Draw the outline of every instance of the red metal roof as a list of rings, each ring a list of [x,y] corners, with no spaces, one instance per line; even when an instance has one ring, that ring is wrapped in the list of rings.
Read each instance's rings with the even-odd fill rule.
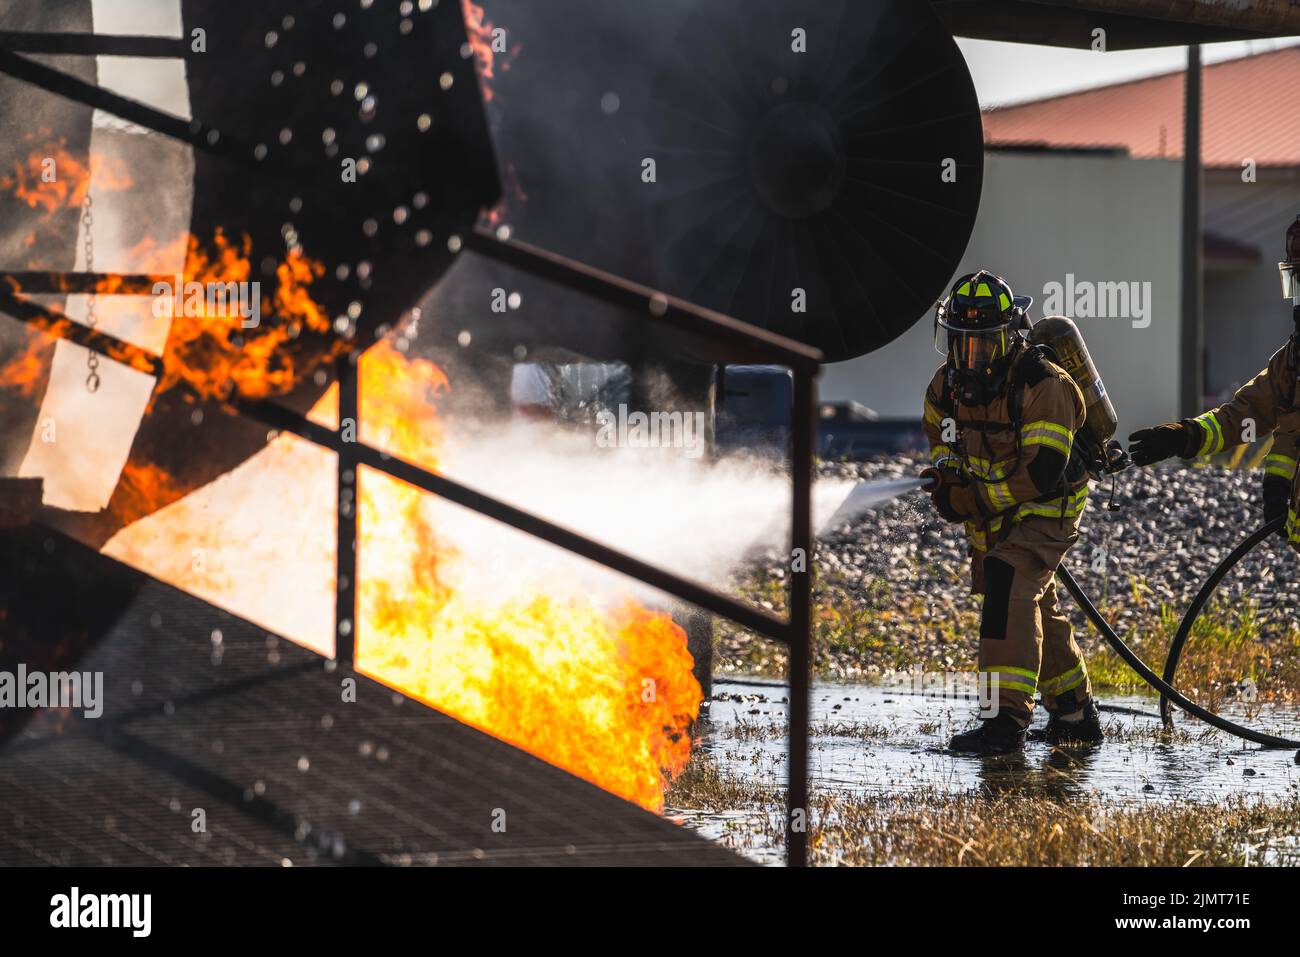
[[[985,142],[991,147],[1031,146],[1057,148],[1125,148],[1136,158],[1182,159],[1184,72],[1176,72],[985,111]],[[1203,162],[1212,167],[1240,166],[1248,158],[1260,166],[1300,166],[1300,46],[1273,51],[1204,67]]]

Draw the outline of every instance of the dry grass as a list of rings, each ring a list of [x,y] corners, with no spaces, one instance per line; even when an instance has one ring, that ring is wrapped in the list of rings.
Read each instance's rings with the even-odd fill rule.
[[[927,795],[887,796],[846,799],[827,796],[817,799],[812,836],[813,856],[818,862],[859,865],[998,866],[1242,866],[1250,845],[1258,863],[1261,849],[1287,847],[1300,837],[1300,799],[1273,805],[1241,798],[1214,804],[1155,804],[1118,808],[1013,794],[955,796],[935,792]]]
[[[809,726],[810,737],[852,738],[862,740],[887,738],[897,730],[882,724],[859,721],[826,721],[813,721]],[[783,721],[750,721],[740,718],[719,725],[718,733],[721,737],[743,741],[766,740],[786,740],[788,736],[788,724]]]
[[[818,576],[814,583],[813,633],[813,668],[822,678],[855,679],[909,669],[915,664],[951,671],[973,657],[974,644],[968,637],[977,633],[979,617],[976,606],[935,603],[915,591],[899,591],[879,578],[866,587],[851,587]],[[737,673],[778,677],[784,675],[788,659],[783,646],[757,636],[722,618],[715,621],[715,668],[720,674]],[[785,581],[758,576],[739,587],[739,596],[779,615],[787,614]]]
[[[667,793],[665,803],[669,808],[711,812],[727,811],[749,807],[783,807],[784,792],[759,783],[723,773],[703,752],[697,752],[680,775],[672,781]]]
[[[1244,681],[1252,684],[1259,701],[1290,702],[1300,700],[1300,627],[1294,622],[1263,626],[1257,603],[1247,600],[1235,603],[1211,603],[1194,627],[1179,664],[1176,685],[1200,704],[1215,710],[1240,698]],[[1181,616],[1166,606],[1161,606],[1128,627],[1122,635],[1126,643],[1156,671],[1161,671]],[[1097,687],[1124,690],[1146,689],[1145,683],[1097,637],[1089,639],[1089,669]],[[1136,596],[1142,596],[1147,589],[1140,581],[1131,585]]]
[[[1130,806],[1103,805],[1095,801],[1056,797],[1042,790],[1009,786],[999,793],[951,794],[935,790],[897,794],[814,793],[810,845],[813,863],[861,866],[1241,866],[1247,863],[1300,864],[1300,796],[1273,803],[1239,797],[1215,803],[1153,803]],[[682,810],[747,811],[744,827],[729,826],[721,841],[739,850],[781,847],[784,794],[778,789],[724,775],[701,753],[668,793],[668,806]]]
[[[818,677],[837,680],[870,678],[918,666],[931,671],[972,670],[975,664],[979,610],[974,606],[931,607],[914,592],[891,596],[884,585],[861,592],[817,581],[814,591],[813,664]],[[1243,682],[1250,682],[1259,701],[1300,702],[1300,625],[1295,622],[1264,622],[1257,604],[1248,598],[1242,601],[1213,603],[1197,621],[1179,666],[1177,686],[1211,711],[1238,700]],[[1143,609],[1120,627],[1123,639],[1159,674],[1179,622],[1179,614],[1166,605],[1157,605],[1145,583],[1133,581],[1127,595],[1115,597],[1101,609],[1114,624],[1120,607]],[[719,619],[715,628],[715,668],[720,677],[731,673],[783,677],[788,663],[784,648]],[[1088,625],[1075,629],[1085,649],[1094,685],[1100,691],[1146,690],[1145,684]],[[765,579],[749,583],[745,595],[779,614],[785,614],[783,581]]]

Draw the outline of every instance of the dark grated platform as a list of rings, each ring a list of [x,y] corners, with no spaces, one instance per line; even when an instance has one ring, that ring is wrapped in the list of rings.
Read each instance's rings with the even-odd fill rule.
[[[0,709],[0,865],[433,865],[740,865],[742,858],[518,750],[358,675],[355,703],[342,702],[341,683],[351,672],[53,533],[35,528],[0,534],[0,559],[7,572],[0,586],[0,670],[72,668],[104,672],[104,711],[97,720],[69,711]],[[195,809],[204,812],[206,831],[194,832]]]

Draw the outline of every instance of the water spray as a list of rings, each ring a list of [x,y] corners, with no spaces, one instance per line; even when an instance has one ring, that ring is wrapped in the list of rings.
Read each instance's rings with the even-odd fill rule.
[[[919,489],[928,490],[926,472],[920,476],[896,479],[869,480],[856,483],[826,521],[821,523],[818,534],[824,534],[834,528],[854,522],[867,511],[878,507],[900,496]]]

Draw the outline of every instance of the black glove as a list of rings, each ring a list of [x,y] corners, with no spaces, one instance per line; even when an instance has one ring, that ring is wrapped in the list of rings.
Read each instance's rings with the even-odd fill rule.
[[[1263,479],[1263,507],[1265,522],[1269,523],[1279,518],[1285,519],[1288,513],[1291,496],[1291,483],[1283,477],[1276,475],[1266,474]],[[1285,524],[1279,529],[1279,533],[1284,539],[1288,537]]]
[[[962,522],[978,517],[978,505],[976,497],[967,480],[954,470],[946,468],[928,469],[923,473],[923,477],[937,477],[937,483],[930,491],[932,501],[936,509],[945,520],[951,523]]]
[[[1150,465],[1173,456],[1192,457],[1199,446],[1201,435],[1200,427],[1188,419],[1180,422],[1163,424],[1155,427],[1136,431],[1129,436],[1129,453],[1134,465],[1143,466]]]

